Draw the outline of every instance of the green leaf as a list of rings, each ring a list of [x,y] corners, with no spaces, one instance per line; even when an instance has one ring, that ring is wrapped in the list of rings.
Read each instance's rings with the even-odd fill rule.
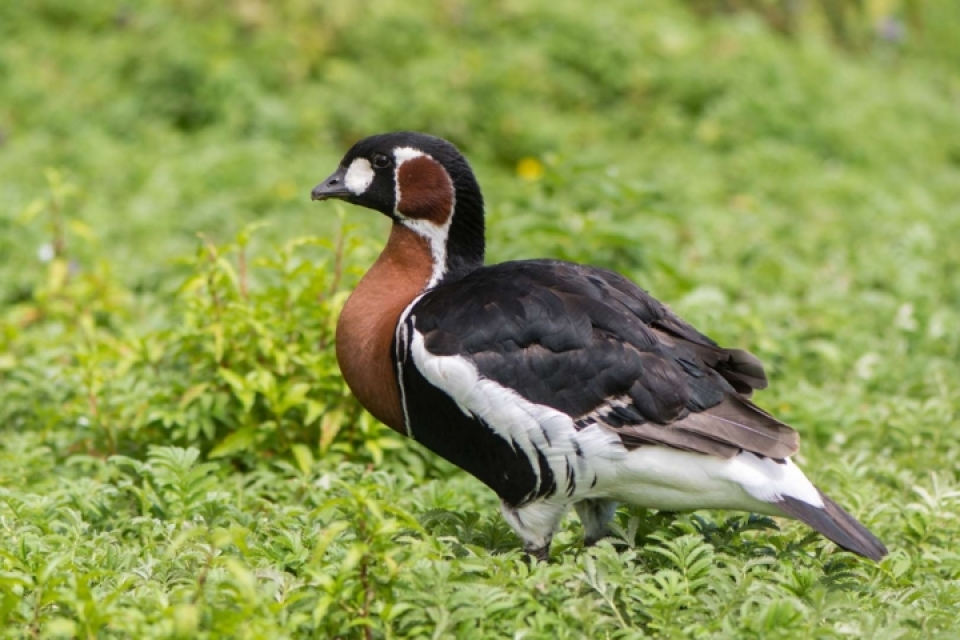
[[[306,445],[300,444],[294,444],[291,448],[301,473],[308,474],[314,466],[314,460],[312,452]]]
[[[227,436],[210,451],[209,456],[212,458],[231,456],[243,451],[249,451],[253,449],[256,442],[257,432],[256,428],[252,427],[243,427],[232,433]]]

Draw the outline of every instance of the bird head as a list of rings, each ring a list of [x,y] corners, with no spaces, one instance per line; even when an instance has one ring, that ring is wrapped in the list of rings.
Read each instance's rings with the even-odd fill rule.
[[[347,152],[334,172],[312,190],[312,200],[340,199],[350,203],[378,211],[423,237],[430,243],[435,257],[444,262],[444,273],[462,275],[482,264],[484,252],[484,221],[483,198],[471,167],[457,148],[448,141],[427,134],[403,131],[376,135],[361,139]]]

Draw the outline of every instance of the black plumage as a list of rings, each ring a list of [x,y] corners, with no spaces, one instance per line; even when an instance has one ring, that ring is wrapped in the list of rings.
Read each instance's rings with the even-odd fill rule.
[[[416,402],[407,402],[407,409],[412,437],[429,449],[468,472],[492,489],[505,502],[512,505],[521,505],[555,490],[555,482],[551,468],[540,457],[535,468],[517,445],[502,438],[475,416],[465,414],[447,394],[430,384],[402,350],[398,356],[404,365],[401,372],[404,391],[407,397],[416,398]]]
[[[599,423],[617,431],[626,447],[659,444],[728,458],[742,450],[778,459],[796,453],[798,442],[796,432],[753,404],[741,394],[767,385],[760,362],[743,351],[722,349],[626,278],[602,269],[553,260],[535,260],[503,263],[478,269],[461,279],[441,285],[426,294],[411,310],[416,330],[424,336],[426,349],[436,356],[463,356],[475,364],[482,376],[517,392],[531,402],[551,407],[590,424]]]

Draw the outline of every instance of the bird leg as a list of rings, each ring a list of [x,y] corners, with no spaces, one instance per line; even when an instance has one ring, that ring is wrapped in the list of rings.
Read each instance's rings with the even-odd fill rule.
[[[586,499],[575,504],[575,508],[584,530],[584,546],[590,547],[611,534],[608,525],[614,516],[618,505],[616,501],[600,499]]]
[[[547,562],[549,561],[550,546],[551,542],[549,540],[546,545],[537,549],[524,547],[524,550],[527,555],[532,561]]]
[[[524,551],[536,560],[545,561],[549,560],[549,551],[553,536],[562,517],[568,508],[568,504],[539,501],[516,507],[501,501],[502,513],[523,543]]]

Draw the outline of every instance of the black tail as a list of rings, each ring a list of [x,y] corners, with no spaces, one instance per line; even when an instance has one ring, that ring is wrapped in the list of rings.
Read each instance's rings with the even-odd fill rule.
[[[776,504],[785,513],[805,523],[844,549],[876,561],[881,560],[888,552],[884,544],[851,515],[831,499],[818,490],[824,504],[822,508],[816,507],[793,497],[785,496]]]

